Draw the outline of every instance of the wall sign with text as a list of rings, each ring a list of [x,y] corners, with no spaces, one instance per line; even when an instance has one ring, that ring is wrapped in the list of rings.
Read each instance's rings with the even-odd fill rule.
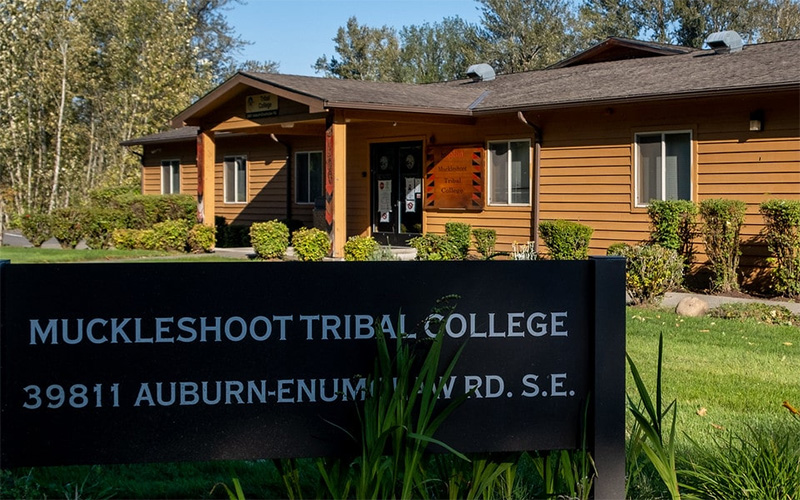
[[[484,192],[483,181],[483,148],[479,146],[429,146],[427,152],[427,159],[425,183],[425,208],[478,210],[483,209]]]
[[[579,447],[587,398],[593,406],[589,428],[598,443],[611,442],[624,461],[624,258],[574,262],[536,261],[469,262],[85,264],[29,265],[0,262],[0,467],[319,456],[341,454],[355,445],[344,430],[358,436],[357,408],[366,395],[366,377],[372,368],[377,329],[424,349],[441,324],[445,335],[443,351],[446,361],[463,343],[467,343],[454,373],[442,383],[444,400],[471,391],[475,393],[446,420],[437,437],[462,452],[542,450]],[[449,316],[432,309],[440,298],[459,295]]]
[[[246,118],[251,119],[261,118],[273,116],[277,116],[279,113],[279,99],[277,95],[266,93],[261,94],[249,95],[245,97],[246,103]]]

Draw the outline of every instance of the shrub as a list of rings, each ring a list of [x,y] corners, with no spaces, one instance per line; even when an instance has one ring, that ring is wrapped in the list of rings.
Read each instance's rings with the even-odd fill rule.
[[[124,249],[133,250],[137,249],[148,250],[153,250],[157,248],[158,241],[156,237],[156,232],[152,229],[115,229],[112,233],[112,240],[113,244],[116,249]]]
[[[111,206],[116,198],[123,195],[134,196],[140,194],[140,186],[118,186],[116,187],[95,189],[89,192],[89,201],[91,206],[102,208],[107,208]]]
[[[250,231],[251,225],[228,225],[222,216],[215,216],[216,238],[216,246],[223,248],[240,247],[247,247],[252,245]]]
[[[324,257],[330,253],[331,246],[331,242],[327,233],[316,228],[301,228],[294,232],[292,236],[292,244],[299,260],[304,261],[322,261]]]
[[[417,260],[424,260],[437,261],[446,260],[457,260],[461,258],[461,254],[456,246],[450,239],[443,235],[431,233],[428,233],[409,240],[409,244],[417,250]]]
[[[105,249],[110,247],[112,243],[112,233],[114,229],[121,228],[124,223],[124,214],[119,210],[94,207],[86,208],[84,236],[87,246],[92,249]]]
[[[125,213],[125,227],[132,229],[144,229],[149,228],[159,221],[158,216],[159,209],[158,196],[151,195],[131,194],[123,194],[114,198],[112,202],[112,206],[121,210]]]
[[[195,224],[189,231],[187,237],[187,244],[191,252],[196,253],[206,253],[211,251],[214,247],[216,241],[215,234],[215,228],[201,224]]]
[[[289,245],[289,231],[286,225],[276,220],[267,222],[255,223],[250,227],[249,234],[254,250],[259,258],[268,259],[282,259]]]
[[[170,220],[185,220],[193,223],[197,221],[197,202],[193,196],[185,194],[170,194],[157,196],[157,213],[156,217],[159,222]]]
[[[759,209],[765,220],[764,232],[768,250],[775,256],[770,258],[770,263],[776,266],[772,272],[773,286],[778,293],[789,296],[800,295],[800,201],[784,200],[773,199],[762,203]]]
[[[156,242],[155,243],[155,249],[173,251],[184,251],[187,246],[187,242],[189,226],[186,220],[168,220],[155,224],[152,228]]]
[[[663,295],[668,291],[677,287],[681,282],[683,267],[682,259],[675,250],[662,247],[658,245],[646,245],[630,246],[623,244],[616,244],[609,248],[608,255],[618,255],[626,257],[626,286],[629,294],[636,303],[647,303]]]
[[[469,224],[458,222],[447,222],[445,225],[445,233],[447,238],[452,244],[457,251],[461,259],[463,259],[467,256],[471,242],[472,229]]]
[[[687,268],[691,266],[694,255],[693,240],[696,234],[695,226],[698,211],[697,207],[692,201],[684,200],[653,200],[648,207],[648,212],[651,222],[651,238],[652,242],[666,248],[676,250],[683,259]]]
[[[52,234],[58,241],[62,248],[75,248],[79,242],[83,239],[85,227],[84,223],[85,217],[84,212],[76,208],[62,208],[53,212],[50,217],[50,226]]]
[[[348,239],[344,246],[345,261],[367,261],[379,247],[378,243],[370,236],[353,236]]]
[[[741,228],[745,218],[746,205],[742,200],[710,199],[700,203],[700,214],[704,223],[703,232],[706,245],[706,251],[713,276],[712,281],[712,287],[715,291],[728,292],[739,288],[736,275],[741,254],[739,237]]]
[[[24,237],[35,247],[39,247],[52,236],[50,225],[50,217],[46,214],[40,213],[24,214],[20,219],[19,223],[19,227]]]
[[[401,259],[393,253],[390,247],[386,246],[377,245],[375,249],[369,256],[367,260],[372,261],[397,261]]]
[[[539,225],[539,231],[542,238],[549,250],[551,259],[558,260],[582,260],[587,258],[589,242],[593,232],[592,228],[575,222],[564,220],[555,220],[553,221],[542,221]]]
[[[472,230],[475,241],[476,250],[486,259],[490,259],[494,254],[497,237],[497,232],[493,229],[476,228]]]

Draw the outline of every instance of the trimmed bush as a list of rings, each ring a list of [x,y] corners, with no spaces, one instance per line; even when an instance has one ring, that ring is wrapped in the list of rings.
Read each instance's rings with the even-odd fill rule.
[[[301,228],[294,232],[292,236],[292,243],[295,253],[299,260],[304,261],[312,261],[316,262],[321,261],[330,253],[331,246],[331,242],[327,233],[316,228]]]
[[[472,230],[472,234],[475,240],[475,246],[477,251],[487,260],[494,256],[497,237],[497,232],[493,229],[476,228]]]
[[[289,245],[289,231],[286,225],[276,220],[267,222],[255,223],[251,225],[249,233],[253,248],[259,258],[266,259],[279,259],[283,258]]]
[[[659,245],[645,245],[629,246],[625,244],[616,244],[609,247],[608,255],[617,255],[626,257],[626,285],[628,292],[635,303],[648,303],[680,285],[682,279],[683,261],[675,250],[666,248]]]
[[[684,200],[653,200],[648,207],[648,213],[651,223],[651,238],[652,242],[666,248],[675,249],[684,260],[687,270],[691,266],[694,255],[693,239],[696,235],[696,220],[698,212],[697,206],[692,201]]]
[[[120,186],[108,188],[101,188],[93,190],[89,192],[89,199],[90,205],[101,208],[106,208],[112,206],[116,197],[123,196],[123,195],[134,196],[140,194],[141,188],[138,186]]]
[[[763,202],[760,206],[760,211],[765,220],[764,234],[768,249],[774,256],[769,258],[770,263],[776,266],[772,272],[773,284],[775,291],[782,295],[791,296],[800,295],[800,201],[774,199]]]
[[[191,252],[196,253],[208,253],[213,249],[216,241],[215,234],[215,228],[201,224],[196,224],[188,231],[187,240],[187,244]]]
[[[194,224],[197,220],[197,204],[194,196],[183,194],[170,194],[157,196],[158,202],[158,207],[157,218],[159,222],[170,220],[184,220]]]
[[[187,241],[189,229],[189,223],[185,220],[168,220],[154,225],[152,229],[156,240],[155,249],[171,251],[185,251],[187,245]]]
[[[36,213],[24,214],[19,221],[19,227],[23,235],[33,246],[38,248],[46,241],[52,237],[50,225],[50,217],[46,214]]]
[[[712,273],[712,290],[722,292],[727,292],[739,289],[737,274],[741,252],[739,239],[741,227],[744,221],[746,205],[742,200],[710,199],[700,203],[700,214],[704,223],[703,232],[705,240],[707,254]]]
[[[158,242],[154,229],[146,229],[142,230],[136,229],[115,229],[112,233],[112,241],[115,248],[120,249],[134,250],[138,249],[145,250],[156,250]]]
[[[110,247],[112,243],[112,234],[114,229],[121,228],[124,223],[124,213],[119,210],[93,207],[86,209],[85,217],[85,228],[84,235],[87,246],[92,249],[106,249]]]
[[[462,257],[460,251],[452,241],[443,235],[431,233],[426,234],[410,239],[408,243],[417,250],[417,259],[427,261],[458,260]]]
[[[469,224],[458,222],[447,222],[445,225],[445,233],[447,238],[452,244],[458,253],[461,259],[465,259],[468,253],[471,242],[472,229]]]
[[[345,261],[368,261],[379,246],[372,236],[351,236],[344,246]]]
[[[52,234],[58,241],[62,248],[75,248],[79,242],[83,239],[85,227],[84,223],[85,219],[85,213],[79,209],[75,208],[62,208],[53,212],[50,217],[50,226]]]
[[[592,228],[575,222],[564,220],[556,220],[552,221],[542,221],[539,225],[539,233],[549,250],[550,258],[554,260],[583,260],[587,258],[589,242],[593,232]]]

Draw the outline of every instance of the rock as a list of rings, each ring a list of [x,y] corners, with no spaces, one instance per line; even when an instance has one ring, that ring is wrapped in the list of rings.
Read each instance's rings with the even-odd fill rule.
[[[697,317],[705,315],[709,309],[709,304],[704,300],[697,297],[686,297],[679,302],[675,311],[678,315],[689,317]]]

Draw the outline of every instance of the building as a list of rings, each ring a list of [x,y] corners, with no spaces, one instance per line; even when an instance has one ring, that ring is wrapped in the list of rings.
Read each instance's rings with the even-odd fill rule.
[[[443,232],[446,221],[458,221],[498,230],[498,248],[508,250],[513,242],[536,241],[539,220],[568,219],[594,227],[591,252],[600,255],[612,242],[639,242],[649,237],[648,201],[655,199],[735,198],[748,202],[742,266],[756,266],[767,252],[757,241],[763,223],[757,205],[769,198],[800,199],[800,40],[741,46],[738,37],[725,32],[709,39],[712,49],[702,50],[613,37],[571,58],[544,70],[497,76],[485,64],[472,67],[469,79],[425,85],[357,81],[262,73],[239,73],[177,115],[170,131],[125,142],[125,146],[143,146],[142,186],[145,193],[179,192],[196,193],[206,223],[221,215],[234,225],[274,219],[296,219],[311,226],[315,199],[323,197],[335,256],[339,256],[349,235],[369,235],[396,245],[421,232]]]

